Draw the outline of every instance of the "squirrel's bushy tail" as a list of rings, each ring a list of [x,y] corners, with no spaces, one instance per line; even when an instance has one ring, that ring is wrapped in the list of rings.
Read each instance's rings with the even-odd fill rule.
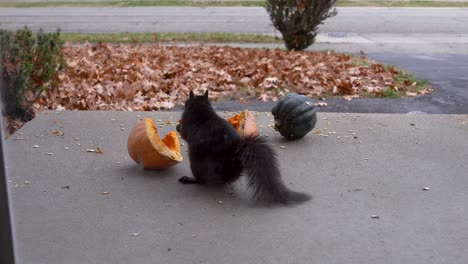
[[[289,190],[284,184],[282,180],[275,152],[266,142],[265,139],[257,136],[248,136],[243,138],[242,138],[237,148],[238,156],[247,175],[248,179],[248,185],[253,191],[254,198],[257,200],[267,202],[287,204],[295,204],[307,201],[311,199],[309,195],[304,193],[296,192]]]

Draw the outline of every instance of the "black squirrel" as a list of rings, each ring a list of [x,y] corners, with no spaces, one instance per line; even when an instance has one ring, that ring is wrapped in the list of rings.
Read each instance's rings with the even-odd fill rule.
[[[185,107],[182,117],[181,124],[177,125],[177,130],[188,144],[189,156],[191,170],[194,177],[183,176],[178,181],[184,184],[225,184],[237,180],[245,168],[248,178],[248,187],[253,190],[253,195],[256,200],[269,203],[296,204],[307,201],[312,198],[308,194],[291,191],[285,185],[282,180],[275,152],[266,142],[265,138],[258,136],[248,136],[241,138],[233,127],[225,120],[216,114],[208,99],[208,90],[202,96],[195,96],[191,90],[189,98],[185,103]]]

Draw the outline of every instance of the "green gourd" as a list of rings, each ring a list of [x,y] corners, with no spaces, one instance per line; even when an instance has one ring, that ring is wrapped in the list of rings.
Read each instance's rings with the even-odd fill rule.
[[[311,99],[303,95],[294,93],[286,96],[281,99],[272,110],[272,113],[275,119],[275,126],[282,136],[286,137],[289,140],[295,140],[303,137],[314,128],[317,121],[317,109]]]

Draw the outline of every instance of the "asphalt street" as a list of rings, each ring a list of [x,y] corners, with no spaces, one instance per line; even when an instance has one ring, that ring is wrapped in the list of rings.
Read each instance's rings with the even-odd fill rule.
[[[48,8],[0,8],[0,27],[6,29],[16,29],[28,25],[34,29],[42,28],[46,30],[55,30],[58,26],[65,32],[93,32],[97,33],[112,32],[220,32],[241,33],[274,34],[275,31],[264,8],[260,7],[133,7],[125,8],[103,7],[52,7]],[[338,15],[327,20],[321,28],[321,32],[339,32],[363,34],[412,34],[416,33],[425,34],[468,34],[468,8],[378,8],[343,7],[338,9]]]

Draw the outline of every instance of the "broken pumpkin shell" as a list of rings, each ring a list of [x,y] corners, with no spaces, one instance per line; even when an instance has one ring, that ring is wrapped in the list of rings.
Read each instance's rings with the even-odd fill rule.
[[[247,110],[245,110],[235,115],[228,118],[227,120],[235,129],[239,135],[239,136],[243,137],[248,135],[257,136],[259,133],[258,127],[257,127],[255,119],[251,113]],[[182,120],[179,120],[179,124],[177,125],[176,130],[181,134],[181,130]]]
[[[234,116],[228,118],[227,120],[236,130],[241,137],[252,135],[253,136],[257,136],[259,132],[256,123],[255,119],[251,113],[247,110],[245,110]]]
[[[176,131],[171,131],[162,139],[158,136],[156,127],[152,118],[144,118],[137,123],[133,128],[128,137],[128,141],[127,146],[130,157],[138,164],[142,164],[145,169],[161,169],[171,167],[182,161],[183,159],[180,153],[180,146]]]

